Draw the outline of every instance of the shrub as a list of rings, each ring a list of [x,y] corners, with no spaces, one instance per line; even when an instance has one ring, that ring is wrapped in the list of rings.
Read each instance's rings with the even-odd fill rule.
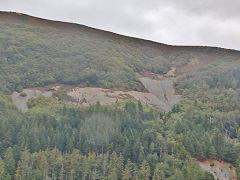
[[[19,94],[21,95],[19,96],[23,97],[26,97],[28,95],[24,92],[23,92]]]
[[[54,91],[57,90],[53,87],[50,87],[46,90],[49,91]]]

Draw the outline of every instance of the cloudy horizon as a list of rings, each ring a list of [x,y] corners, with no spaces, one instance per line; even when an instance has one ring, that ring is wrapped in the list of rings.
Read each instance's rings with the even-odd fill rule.
[[[47,19],[77,23],[100,29],[105,30],[124,35],[146,39],[162,43],[173,45],[188,45],[213,46],[240,50],[240,12],[238,8],[240,7],[240,1],[235,0],[231,1],[219,0],[202,0],[201,2],[188,0],[170,0],[166,2],[163,0],[124,0],[120,1],[104,0],[90,0],[86,1],[66,0],[54,0],[50,1],[46,0],[0,0],[0,11],[7,11],[18,12]]]

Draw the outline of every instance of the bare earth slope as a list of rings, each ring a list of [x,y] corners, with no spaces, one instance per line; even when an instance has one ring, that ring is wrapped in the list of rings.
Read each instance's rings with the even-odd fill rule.
[[[166,111],[170,111],[172,109],[173,105],[177,103],[180,99],[181,96],[180,95],[176,95],[173,86],[173,81],[171,80],[152,80],[148,78],[144,77],[145,78],[140,78],[140,80],[143,84],[144,86],[149,92],[157,97],[158,102],[155,103],[151,102],[150,103],[150,104]]]
[[[68,88],[66,95],[70,98],[67,98],[67,103],[68,103],[80,106],[88,106],[92,104],[96,104],[98,102],[103,105],[109,105],[113,104],[117,101],[122,101],[120,100],[126,99],[133,98],[147,104],[152,107],[156,109],[167,111],[171,111],[174,105],[179,101],[181,97],[180,95],[176,95],[173,84],[173,79],[169,78],[175,76],[175,71],[171,70],[164,76],[160,79],[156,80],[146,77],[141,77],[140,80],[144,86],[149,92],[127,91],[123,91],[110,89],[106,89],[94,87],[81,87],[77,86]],[[23,91],[28,96],[24,97],[20,97],[20,93],[14,92],[12,96],[13,103],[20,109],[24,112],[28,111],[27,110],[27,101],[32,98],[35,98],[41,95],[48,97],[52,96],[52,91],[46,91],[47,88],[36,88],[34,89],[24,89]],[[57,91],[61,88],[60,87],[51,87]]]
[[[116,91],[109,89],[98,88],[90,87],[80,88],[82,87],[75,87],[70,89],[66,95],[70,97],[67,103],[68,103],[80,106],[88,106],[91,104],[95,104],[98,102],[103,105],[109,105],[113,104],[117,101],[120,101],[126,99],[133,98],[147,104],[152,107],[160,110],[169,111],[172,109],[173,105],[177,103],[182,96],[174,94],[173,82],[169,80],[161,80],[163,81],[152,80],[148,78],[142,78],[143,83],[150,92],[126,91]],[[38,89],[37,88],[33,89],[24,89],[23,91],[28,96],[24,97],[20,97],[20,93],[14,92],[12,95],[12,101],[18,108],[24,112],[27,112],[28,108],[27,107],[27,102],[29,99],[38,97],[42,95],[43,96],[48,97],[52,96],[52,92],[44,90],[41,88]]]
[[[24,97],[21,96],[20,93],[14,92],[12,95],[12,100],[15,105],[23,112],[27,112],[28,111],[27,102],[29,99],[34,98],[41,96],[50,97],[52,96],[52,92],[48,91],[42,91],[34,89],[24,89],[23,92],[24,93],[27,95]]]
[[[214,178],[217,180],[237,180],[236,174],[236,170],[231,164],[224,162],[220,162],[216,160],[207,160],[199,162],[202,169],[207,171],[214,175]],[[209,165],[212,163],[212,166]]]

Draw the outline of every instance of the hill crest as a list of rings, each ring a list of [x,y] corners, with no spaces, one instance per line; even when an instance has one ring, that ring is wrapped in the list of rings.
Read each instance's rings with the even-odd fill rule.
[[[119,36],[123,38],[129,38],[142,42],[147,43],[148,45],[160,47],[161,45],[161,48],[166,48],[170,50],[181,50],[187,48],[192,50],[201,49],[203,50],[207,48],[219,49],[234,52],[236,52],[240,54],[240,51],[232,49],[224,48],[220,47],[204,46],[195,46],[187,45],[189,46],[183,45],[171,45],[158,42],[144,39],[136,37],[134,37],[123,35],[109,31],[99,29],[80,24],[69,22],[59,21],[41,18],[22,13],[16,12],[12,12],[0,11],[0,23],[18,24],[22,24],[22,23],[33,26],[38,26],[47,27],[58,28],[58,29],[74,31],[85,30],[90,31],[94,33],[98,33],[103,36]]]

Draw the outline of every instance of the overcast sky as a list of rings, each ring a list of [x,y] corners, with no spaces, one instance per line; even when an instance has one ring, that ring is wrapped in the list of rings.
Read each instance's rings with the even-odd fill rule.
[[[0,10],[5,11],[14,11],[44,18],[77,23],[122,34],[151,40],[168,44],[177,45],[202,45],[222,47],[236,49],[240,50],[240,0],[153,0],[0,0]]]

